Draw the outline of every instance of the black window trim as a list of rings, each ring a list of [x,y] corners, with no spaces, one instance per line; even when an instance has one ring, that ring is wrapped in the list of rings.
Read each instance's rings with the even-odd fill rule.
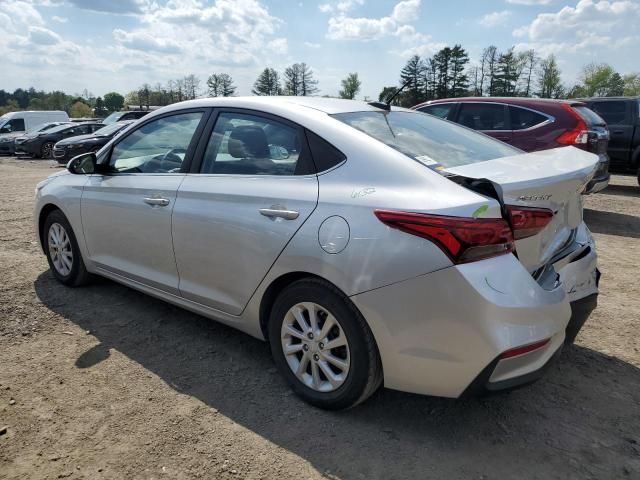
[[[113,148],[134,132],[135,132],[149,123],[159,119],[183,114],[194,113],[202,113],[202,116],[189,145],[179,172],[169,173],[124,172],[112,171],[105,172],[104,175],[114,176],[133,175],[172,175],[189,173],[204,129],[207,125],[212,115],[212,107],[196,107],[194,108],[189,108],[172,110],[162,114],[156,115],[151,117],[145,116],[137,122],[135,128],[118,137],[116,141],[110,145],[109,149],[98,159],[98,163],[102,165],[110,165]]]
[[[523,106],[514,104],[507,104],[508,108],[509,120],[509,126],[512,132],[527,132],[555,122],[555,117],[551,115],[544,112]],[[531,126],[524,129],[514,129],[511,120],[511,113],[510,108],[517,108],[529,111],[542,116],[546,118],[546,120]]]
[[[506,129],[486,130],[481,130],[471,129],[478,132],[506,133],[510,133],[514,131],[511,128],[510,114],[508,104],[501,102],[491,102],[469,101],[458,102],[460,105],[456,112],[455,117],[455,123],[464,127],[467,127],[459,122],[459,117],[462,112],[465,105],[483,105],[488,104],[495,105],[499,105],[503,107],[504,115],[505,119]]]
[[[464,105],[471,104],[489,104],[502,105],[505,109],[505,115],[506,123],[508,128],[499,130],[476,130],[482,132],[494,132],[503,133],[526,132],[540,127],[556,121],[555,117],[547,113],[524,106],[513,104],[512,103],[484,101],[461,101],[457,112],[456,113],[455,122],[459,124],[458,119]],[[526,129],[513,130],[511,123],[511,117],[509,107],[520,108],[545,116],[547,121],[539,123]]]
[[[297,130],[303,144],[301,154],[307,153],[313,164],[311,152],[306,136],[304,127],[286,118],[273,114],[259,110],[245,108],[231,107],[213,107],[213,111],[208,121],[206,126],[200,134],[200,139],[196,148],[190,168],[187,173],[200,176],[221,177],[232,177],[236,178],[241,177],[289,178],[296,177],[302,178],[307,177],[314,177],[318,174],[314,164],[311,172],[306,174],[278,175],[251,175],[232,173],[201,173],[200,171],[209,141],[219,117],[223,113],[231,113],[249,115],[260,117],[278,122]]]

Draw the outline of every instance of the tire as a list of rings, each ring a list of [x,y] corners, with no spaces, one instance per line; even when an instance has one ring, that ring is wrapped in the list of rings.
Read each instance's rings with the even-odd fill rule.
[[[53,158],[53,150],[54,144],[51,142],[46,142],[42,145],[41,150],[41,157],[44,159],[48,159]]]
[[[72,228],[64,214],[59,210],[54,210],[47,217],[45,221],[42,234],[45,253],[51,270],[55,278],[64,285],[75,287],[81,286],[89,283],[91,276],[86,269],[75,235]],[[69,260],[68,256],[63,253],[67,251],[71,253],[70,268],[67,262],[62,260],[62,256]],[[68,241],[64,242],[65,236]],[[54,243],[57,237],[58,241]]]
[[[272,355],[276,365],[295,393],[305,401],[317,407],[329,410],[339,410],[353,407],[367,399],[381,386],[383,377],[381,361],[374,338],[362,315],[348,298],[334,286],[320,279],[310,278],[297,281],[283,290],[274,303],[269,319],[268,332]],[[316,329],[302,328],[294,311],[302,315],[308,327],[312,325],[310,311],[318,311]],[[297,350],[287,355],[284,351],[285,347]],[[333,325],[326,334],[322,332],[324,326]],[[290,334],[290,327],[295,328],[295,335]],[[317,335],[308,336],[312,329]],[[294,369],[301,371],[300,375],[295,374]],[[345,346],[328,347],[332,344]],[[349,366],[344,368],[337,364]]]

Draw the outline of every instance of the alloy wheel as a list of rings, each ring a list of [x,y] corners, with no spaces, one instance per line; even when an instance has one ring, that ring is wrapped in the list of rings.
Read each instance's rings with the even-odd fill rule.
[[[53,144],[49,142],[48,142],[43,145],[42,150],[42,157],[46,159],[51,158],[53,149]]]
[[[342,327],[336,318],[322,306],[311,302],[305,302],[294,305],[286,314],[281,329],[281,343],[284,355],[288,365],[298,380],[311,389],[322,392],[330,392],[339,388],[345,381],[349,373],[350,365],[350,354],[348,340]]]
[[[70,238],[63,226],[58,223],[52,223],[49,229],[48,236],[48,244],[49,254],[54,267],[59,274],[63,276],[69,275],[73,266],[73,255]]]

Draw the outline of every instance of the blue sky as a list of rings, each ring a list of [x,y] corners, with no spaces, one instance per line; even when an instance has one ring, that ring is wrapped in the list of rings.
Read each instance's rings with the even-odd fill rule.
[[[32,86],[44,90],[60,89],[72,94],[87,89],[98,96],[112,90],[127,92],[146,82],[152,84],[194,73],[204,81],[209,74],[225,72],[233,75],[239,94],[250,94],[251,87],[260,71],[267,66],[282,70],[291,63],[304,61],[312,67],[319,82],[320,94],[337,95],[341,80],[350,72],[358,72],[363,82],[361,96],[377,97],[383,86],[397,84],[399,72],[409,56],[415,53],[428,56],[444,45],[462,44],[475,62],[484,47],[493,44],[504,50],[515,44],[517,49],[534,48],[543,56],[553,53],[557,56],[566,84],[574,84],[584,63],[607,62],[622,73],[639,71],[640,0],[494,0],[472,1],[450,0],[327,0],[316,2],[303,0],[0,0],[0,55],[3,60],[0,87],[8,90]]]

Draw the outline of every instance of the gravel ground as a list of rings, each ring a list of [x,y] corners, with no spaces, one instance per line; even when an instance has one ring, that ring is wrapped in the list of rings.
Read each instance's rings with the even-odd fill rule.
[[[640,191],[633,177],[614,176],[607,191],[587,198],[585,216],[598,241],[602,277],[600,303],[573,346],[565,350],[545,378],[532,386],[482,399],[448,400],[381,390],[365,404],[347,412],[330,413],[314,409],[294,397],[274,369],[267,344],[104,279],[82,289],[68,289],[54,282],[32,232],[31,218],[34,184],[58,168],[52,162],[0,158],[0,418],[0,478],[172,479],[195,478],[249,479],[320,478],[343,479],[447,478],[498,479],[587,479],[640,478],[640,365],[638,268],[640,255]]]

